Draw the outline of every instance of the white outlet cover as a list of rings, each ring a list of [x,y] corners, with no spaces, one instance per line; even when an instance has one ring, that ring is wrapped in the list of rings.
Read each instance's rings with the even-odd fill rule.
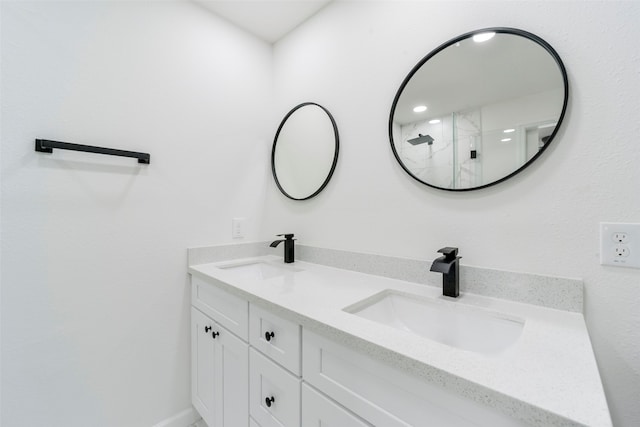
[[[640,223],[600,223],[600,224],[600,264],[622,267],[640,268]]]
[[[240,218],[236,217],[237,218],[232,218],[232,238],[244,238],[244,218]]]

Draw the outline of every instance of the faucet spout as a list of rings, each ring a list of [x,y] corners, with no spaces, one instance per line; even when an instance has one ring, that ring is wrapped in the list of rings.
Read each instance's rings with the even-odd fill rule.
[[[455,263],[446,260],[446,257],[442,256],[434,260],[431,266],[430,271],[437,272],[445,274],[449,274]]]
[[[294,253],[294,234],[280,234],[276,236],[280,236],[285,238],[277,240],[271,242],[270,247],[277,247],[280,243],[284,242],[284,263],[293,263],[295,258]]]
[[[444,247],[437,252],[445,254],[444,255],[434,260],[431,266],[430,271],[438,272],[443,274],[443,295],[451,297],[459,297],[459,259],[462,258],[457,256],[458,248],[450,247]]]
[[[281,240],[278,240],[271,242],[270,247],[274,247],[274,248],[278,246],[278,245],[286,240],[283,239],[279,239]]]

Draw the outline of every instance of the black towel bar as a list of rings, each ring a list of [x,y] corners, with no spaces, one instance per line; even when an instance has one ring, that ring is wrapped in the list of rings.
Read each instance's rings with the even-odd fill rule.
[[[126,157],[137,158],[139,163],[146,164],[150,164],[150,154],[123,150],[69,143],[42,139],[35,139],[35,151],[39,152],[52,153],[54,148],[59,149],[88,152],[93,153]]]

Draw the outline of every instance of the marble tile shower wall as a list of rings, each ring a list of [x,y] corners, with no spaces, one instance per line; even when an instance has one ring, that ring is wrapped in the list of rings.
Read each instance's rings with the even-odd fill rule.
[[[583,283],[581,279],[567,278],[506,271],[462,265],[460,269],[460,291],[525,303],[574,312],[583,312]],[[433,286],[441,286],[441,275],[429,271],[431,260],[422,260],[353,252],[300,245],[296,246],[296,259],[302,261],[417,283]],[[243,258],[249,258],[270,255],[282,256],[282,248],[269,248],[269,242],[265,241],[194,248],[188,249],[188,265],[190,266]]]
[[[396,150],[402,158],[406,166],[420,179],[440,187],[449,188],[469,187],[481,185],[482,181],[482,175],[481,162],[477,159],[470,159],[470,149],[481,151],[482,134],[480,109],[472,109],[441,117],[439,123],[432,123],[428,120],[419,121],[403,125],[400,129],[400,142],[396,144]],[[411,145],[407,141],[420,135],[431,135],[434,139],[432,144]]]
[[[482,118],[480,109],[471,109],[473,110],[462,111],[454,114],[454,122],[453,127],[455,130],[454,135],[456,142],[457,157],[456,162],[459,166],[457,167],[455,183],[457,188],[465,188],[479,186],[483,184],[482,165]],[[478,158],[472,159],[470,154],[471,150],[476,150],[478,154]]]
[[[409,170],[417,177],[423,181],[435,183],[439,186],[448,187],[452,185],[453,151],[452,122],[451,117],[441,118],[441,122],[432,124],[425,120],[402,125],[400,130],[401,136],[400,140],[396,145],[396,150]],[[430,135],[434,140],[432,144],[425,143],[414,146],[406,141],[420,135]]]

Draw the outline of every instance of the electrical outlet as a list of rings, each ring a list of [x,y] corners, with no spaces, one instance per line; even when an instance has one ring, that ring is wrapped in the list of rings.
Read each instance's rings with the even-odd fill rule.
[[[244,218],[233,218],[232,221],[232,238],[236,239],[243,238],[244,238]]]
[[[628,243],[628,235],[624,232],[615,232],[612,234],[612,238],[614,242],[619,243]]]
[[[624,258],[629,257],[630,253],[628,245],[621,244],[614,246],[614,256],[618,258]]]
[[[600,223],[600,263],[603,265],[608,265],[624,267],[640,268],[640,224],[636,223]]]

